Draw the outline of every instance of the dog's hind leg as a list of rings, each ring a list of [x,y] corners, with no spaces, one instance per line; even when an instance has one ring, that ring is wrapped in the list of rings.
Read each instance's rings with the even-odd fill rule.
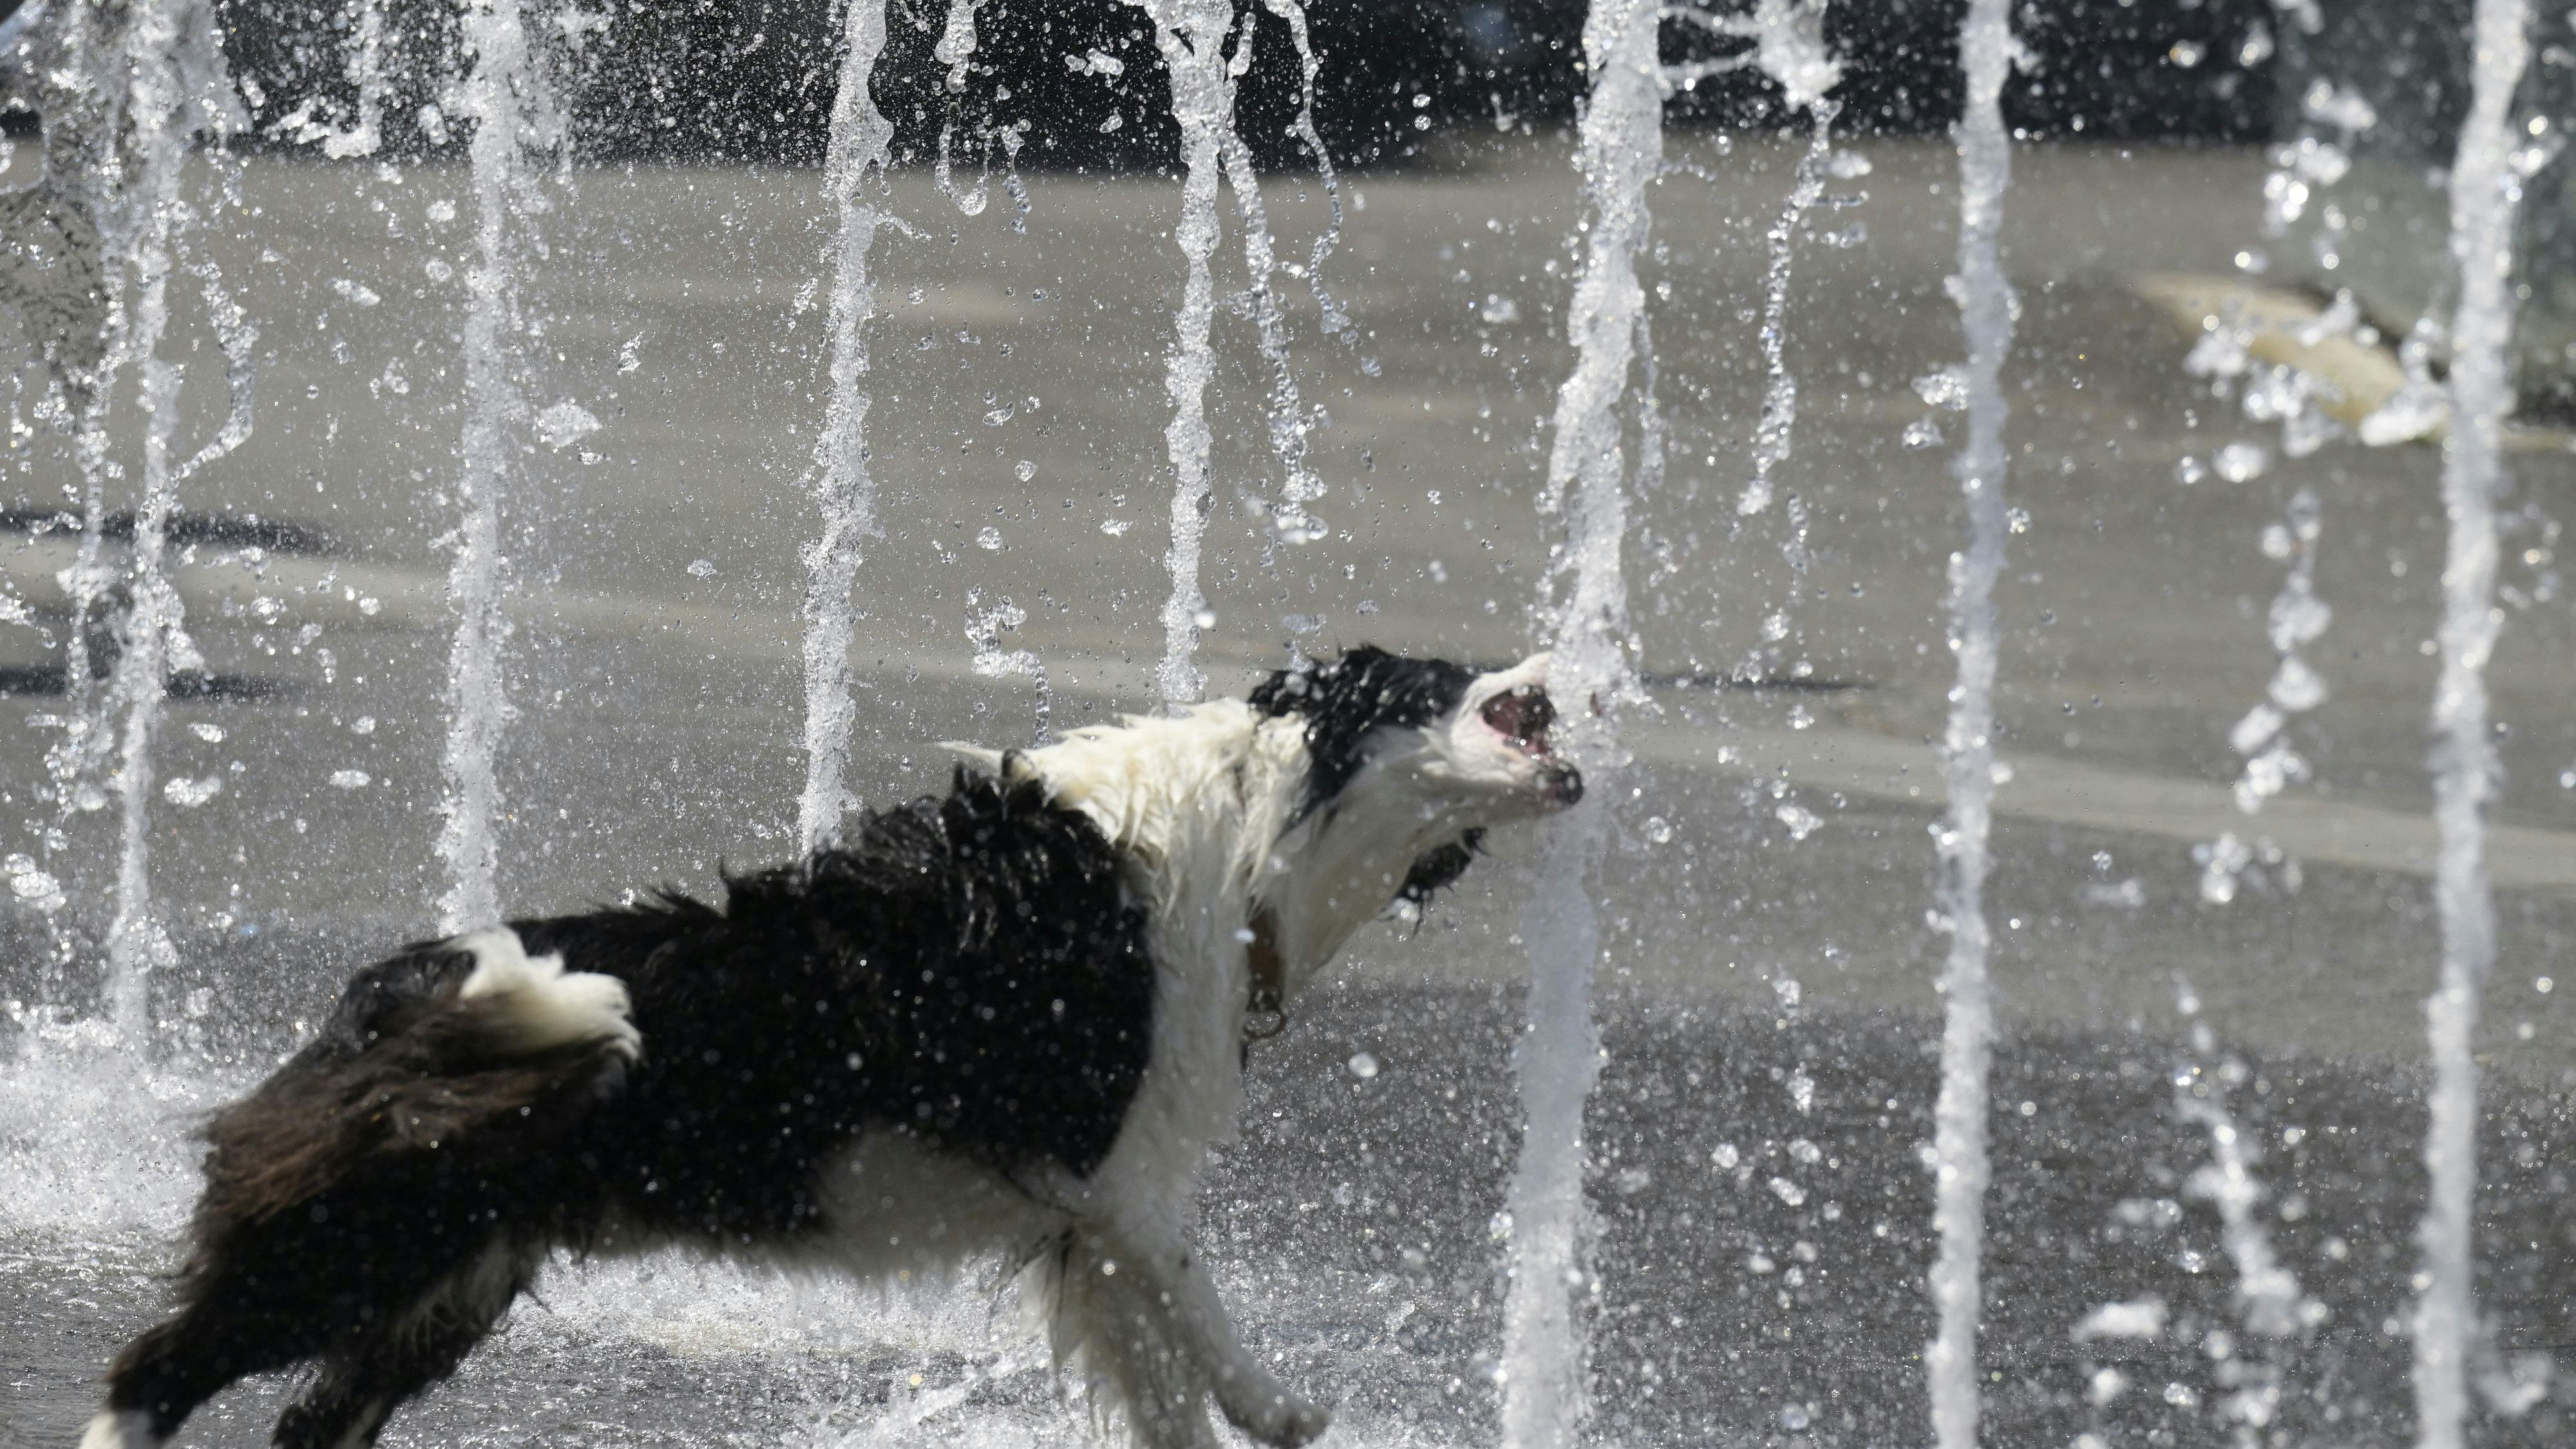
[[[229,1275],[217,1279],[182,1313],[146,1332],[123,1351],[109,1372],[105,1408],[89,1424],[81,1449],[141,1449],[167,1441],[197,1406],[240,1377],[286,1367],[316,1351],[328,1335],[318,1318],[294,1312],[295,1305],[278,1302],[278,1295]]]
[[[513,1244],[497,1236],[463,1265],[442,1278],[397,1313],[371,1323],[328,1355],[316,1381],[282,1414],[272,1437],[279,1449],[359,1449],[373,1442],[394,1410],[432,1384],[449,1376],[531,1283],[543,1250]]]

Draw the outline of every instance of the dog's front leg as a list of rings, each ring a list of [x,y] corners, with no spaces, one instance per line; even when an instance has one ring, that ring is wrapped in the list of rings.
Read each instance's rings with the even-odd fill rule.
[[[1199,1362],[1220,1409],[1235,1427],[1259,1442],[1285,1449],[1306,1444],[1319,1437],[1330,1424],[1330,1413],[1292,1391],[1242,1346],[1231,1319],[1198,1254],[1167,1232],[1130,1230],[1103,1233],[1102,1247],[1115,1255],[1123,1243],[1126,1257],[1145,1276],[1150,1298],[1167,1307],[1179,1339]]]

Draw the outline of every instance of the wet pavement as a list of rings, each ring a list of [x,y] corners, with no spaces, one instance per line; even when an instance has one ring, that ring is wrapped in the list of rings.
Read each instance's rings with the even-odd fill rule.
[[[2023,309],[2010,386],[2018,532],[2004,592],[1995,968],[2003,1013],[1988,1277],[1991,1444],[2221,1444],[2233,1395],[2277,1381],[2277,1443],[2391,1445],[2412,1436],[2402,1318],[2420,1190],[2421,1010],[2434,962],[2423,749],[2442,538],[2434,448],[2331,445],[2300,460],[2179,366],[2191,339],[2134,287],[2145,273],[2223,274],[2260,214],[2252,153],[2047,146],[2019,154],[2004,234]],[[1776,476],[1808,520],[1804,571],[1784,561],[1790,511],[1736,512],[1760,389],[1761,236],[1786,189],[1791,146],[1693,137],[1655,193],[1654,336],[1670,459],[1626,554],[1653,709],[1635,714],[1604,906],[1606,1071],[1592,1121],[1601,1241],[1594,1433],[1616,1443],[1921,1444],[1929,1130],[1940,940],[1926,925],[1947,657],[1937,616],[1945,559],[1965,531],[1944,467],[1959,427],[1912,384],[1954,358],[1952,158],[1922,141],[1858,143],[1873,165],[1798,252],[1787,357],[1802,386],[1796,452]],[[149,1105],[1,1023],[0,1160],[54,1163],[0,1208],[0,1443],[66,1443],[112,1344],[146,1320],[185,1192],[180,1124],[283,1047],[360,958],[430,926],[461,278],[460,174],[258,163],[244,181],[261,214],[225,260],[264,329],[259,433],[187,496],[190,509],[308,525],[315,551],[199,545],[181,580],[222,696],[172,702],[162,771],[221,790],[157,809],[154,863],[183,964],[154,987],[171,1050]],[[645,168],[574,173],[528,286],[533,407],[576,401],[604,426],[527,458],[511,520],[514,720],[504,751],[503,893],[511,911],[559,910],[784,854],[801,777],[796,548],[813,523],[798,486],[818,416],[822,209],[811,172]],[[879,802],[939,784],[942,738],[1018,743],[1039,727],[1033,683],[975,675],[969,623],[1007,601],[1028,617],[999,641],[1045,661],[1055,726],[1148,705],[1164,581],[1163,353],[1176,281],[1169,182],[1036,176],[1024,235],[996,208],[967,221],[909,174],[895,191],[918,236],[881,242],[874,447],[883,531],[865,564],[859,791]],[[1255,511],[1275,491],[1249,323],[1221,311],[1207,661],[1225,691],[1287,656],[1363,641],[1488,661],[1520,653],[1546,546],[1536,511],[1575,217],[1564,143],[1541,138],[1350,183],[1348,229],[1322,276],[1360,325],[1349,347],[1294,319],[1332,538],[1284,548]],[[1209,1198],[1209,1240],[1252,1337],[1369,1443],[1490,1441],[1500,1300],[1493,1226],[1516,1141],[1511,1076],[1526,845],[1507,842],[1423,923],[1365,932],[1327,994],[1254,1058],[1253,1111]],[[892,1300],[667,1264],[569,1270],[393,1438],[414,1443],[1030,1442],[1073,1432],[974,1288]],[[2499,1403],[2543,1354],[2576,1368],[2566,1193],[2576,1018],[2551,989],[2576,920],[2576,724],[2552,527],[2576,457],[2519,452],[2498,656],[2500,968],[2486,995],[2480,1261]],[[2233,811],[2228,733],[2274,669],[2262,616],[2285,571],[2258,539],[2301,487],[2323,505],[2315,584],[2335,619],[2309,654],[2331,692],[2291,730],[2318,773],[2249,820]],[[2173,1071],[2194,1062],[2260,1151],[2261,1225],[2325,1318],[2291,1340],[2246,1333],[2217,1211],[2189,1190],[2210,1135],[2177,1112]],[[59,698],[0,699],[0,820],[53,818],[29,793]],[[23,914],[0,955],[0,999],[79,1002]],[[2257,851],[2233,903],[2204,904],[2191,846],[2230,828]],[[2173,1317],[2155,1341],[2074,1337],[2096,1305],[2157,1296]],[[2576,1393],[2563,1376],[2478,1442],[2554,1442]],[[0,535],[0,572],[42,609],[61,540]],[[1279,177],[1268,199],[1289,257],[1324,219],[1321,190]],[[2176,465],[2245,440],[2273,455],[2250,481],[2178,483]],[[257,1443],[274,1383],[216,1405],[198,1441]],[[42,438],[10,504],[56,499],[67,471]],[[99,859],[105,811],[73,815],[60,863]],[[0,627],[0,669],[46,663],[28,630]],[[67,870],[80,926],[106,874]]]

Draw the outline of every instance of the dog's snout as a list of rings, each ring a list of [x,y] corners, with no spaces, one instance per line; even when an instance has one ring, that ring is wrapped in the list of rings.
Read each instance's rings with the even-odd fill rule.
[[[1571,806],[1580,801],[1585,791],[1580,771],[1571,764],[1555,763],[1542,772],[1539,782],[1542,797],[1552,805]]]

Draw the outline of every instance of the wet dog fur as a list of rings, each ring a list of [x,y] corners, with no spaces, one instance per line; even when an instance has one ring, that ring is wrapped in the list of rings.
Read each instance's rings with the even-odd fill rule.
[[[159,1445],[203,1401],[241,1376],[311,1364],[317,1371],[274,1429],[288,1449],[370,1444],[396,1407],[455,1370],[556,1251],[629,1254],[673,1245],[866,1277],[935,1273],[994,1255],[1020,1265],[1057,1357],[1147,1447],[1213,1445],[1208,1400],[1253,1440],[1284,1447],[1312,1440],[1328,1419],[1244,1350],[1191,1242],[1205,1151],[1235,1131],[1251,1008],[1285,1006],[1360,925],[1400,898],[1422,901],[1467,868],[1483,830],[1561,809],[1580,795],[1580,775],[1549,751],[1544,655],[1495,674],[1360,647],[1332,664],[1276,673],[1247,698],[1087,730],[1029,752],[968,751],[950,792],[866,816],[843,840],[790,865],[729,881],[721,907],[668,892],[629,906],[511,924],[406,948],[354,977],[318,1036],[258,1089],[216,1116],[175,1313],[120,1354],[83,1449]]]

